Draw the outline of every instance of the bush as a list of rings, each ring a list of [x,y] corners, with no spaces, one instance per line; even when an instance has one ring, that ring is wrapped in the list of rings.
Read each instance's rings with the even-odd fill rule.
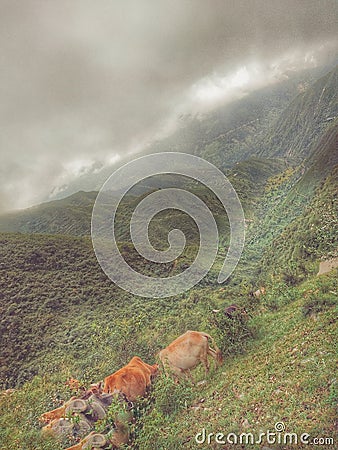
[[[180,447],[177,441],[177,437],[170,427],[169,421],[172,421],[175,415],[184,409],[188,408],[193,399],[193,388],[190,383],[182,379],[179,384],[175,383],[173,379],[161,374],[157,378],[150,396],[146,399],[140,401],[136,406],[134,416],[135,414],[136,422],[134,428],[134,434],[136,438],[133,444],[133,448],[138,448],[142,449],[149,448],[155,448],[156,443],[156,449],[170,450],[169,449],[175,450]]]
[[[213,326],[215,326],[217,330],[219,346],[224,356],[225,355],[244,353],[247,340],[253,337],[253,330],[249,327],[247,314],[246,316],[240,310],[234,312],[230,318],[222,312],[215,314],[210,320]]]
[[[307,317],[314,314],[317,314],[326,310],[335,304],[335,300],[333,298],[330,294],[320,294],[319,292],[315,292],[308,295],[303,305],[302,310],[303,317]]]
[[[275,286],[269,286],[266,294],[263,298],[263,303],[269,310],[275,311],[297,299],[299,294],[297,288],[293,287],[289,287],[286,283],[282,282],[273,284]]]

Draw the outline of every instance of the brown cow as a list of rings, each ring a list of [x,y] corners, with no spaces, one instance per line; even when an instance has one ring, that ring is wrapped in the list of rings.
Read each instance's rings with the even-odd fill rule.
[[[195,331],[188,331],[175,340],[167,347],[159,352],[158,356],[166,373],[170,370],[176,378],[182,375],[187,375],[194,382],[191,375],[190,370],[196,367],[200,362],[204,365],[206,374],[207,376],[209,368],[208,354],[220,365],[223,360],[221,352],[216,345],[212,337],[206,333]],[[213,344],[216,349],[209,348],[209,339]]]
[[[113,374],[105,378],[103,393],[123,393],[126,397],[128,401],[133,401],[140,397],[145,396],[147,388],[151,383],[151,378],[158,372],[158,364],[150,365],[141,360],[139,357],[133,357],[128,364]]]
[[[77,398],[75,397],[71,397],[70,399],[61,406],[51,411],[45,413],[41,415],[39,419],[40,421],[45,423],[49,423],[55,420],[60,419],[65,416],[65,412],[70,403],[75,399]]]

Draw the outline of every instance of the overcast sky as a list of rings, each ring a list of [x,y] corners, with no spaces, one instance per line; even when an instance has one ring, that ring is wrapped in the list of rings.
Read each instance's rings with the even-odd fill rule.
[[[129,152],[136,152],[155,137],[171,129],[180,114],[204,110],[238,95],[241,91],[271,82],[289,65],[317,64],[319,55],[336,45],[337,2],[333,0],[267,0],[263,1],[209,0],[68,0],[0,0],[0,147],[1,157],[0,180],[1,185],[0,210],[26,207],[46,199],[55,188],[67,184],[75,177],[102,164],[108,164]]]

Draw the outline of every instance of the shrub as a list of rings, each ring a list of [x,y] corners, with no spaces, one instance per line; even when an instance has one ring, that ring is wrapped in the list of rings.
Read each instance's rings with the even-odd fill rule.
[[[333,298],[330,294],[322,294],[317,291],[308,295],[303,305],[302,309],[302,313],[305,318],[311,315],[319,313],[326,310],[335,304],[335,300]]]
[[[170,430],[170,422],[178,412],[188,407],[193,399],[193,388],[189,382],[186,382],[182,379],[179,384],[175,383],[173,379],[162,374],[157,378],[150,396],[146,399],[140,401],[135,410],[135,414],[136,422],[134,428],[134,432],[136,438],[133,444],[133,448],[155,448],[159,450],[163,449],[172,450],[179,448],[179,444],[177,441],[177,436],[172,428]]]
[[[219,346],[224,355],[244,353],[247,340],[253,337],[253,331],[250,327],[248,321],[248,317],[240,311],[237,311],[233,313],[232,317],[229,317],[222,312],[215,314],[210,320],[213,326],[215,326],[217,330]]]

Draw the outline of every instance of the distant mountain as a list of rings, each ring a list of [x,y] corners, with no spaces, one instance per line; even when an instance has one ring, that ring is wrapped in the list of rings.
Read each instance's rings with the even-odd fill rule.
[[[235,163],[251,157],[260,156],[267,157],[275,156],[264,147],[267,143],[267,137],[273,137],[275,124],[279,123],[280,117],[295,97],[301,92],[306,92],[313,83],[330,70],[332,66],[323,66],[294,73],[290,71],[273,84],[247,94],[243,98],[221,106],[207,113],[181,116],[175,133],[151,143],[142,152],[122,158],[114,164],[102,167],[97,165],[89,172],[75,179],[60,190],[56,189],[55,199],[64,198],[78,191],[98,191],[109,176],[120,166],[124,164],[129,160],[151,153],[169,151],[185,152],[203,157],[224,171],[231,169]]]
[[[85,192],[81,191],[64,199],[47,202],[30,208],[10,213],[0,216],[0,231],[28,233],[65,234],[78,235],[86,235],[90,234],[90,225],[92,209],[97,193],[98,192]]]
[[[0,232],[40,233],[45,234],[60,234],[80,236],[89,235],[91,230],[91,213],[98,192],[87,192],[81,191],[64,199],[47,202],[27,209],[2,215],[0,219]],[[117,231],[117,239],[124,241],[129,240],[129,224],[133,210],[146,194],[158,189],[168,187],[175,187],[186,188],[198,195],[210,208],[219,224],[224,222],[224,212],[217,198],[208,190],[189,181],[171,176],[151,177],[143,183],[136,185],[123,200],[118,210],[117,221],[120,225]],[[236,165],[233,170],[229,172],[228,176],[239,196],[247,216],[251,217],[264,190],[264,185],[268,178],[284,170],[288,166],[282,159],[251,158]],[[169,213],[163,212],[153,219],[151,229],[156,241],[163,240],[169,224],[177,225],[181,224],[187,235],[196,240],[197,236],[190,223],[186,224],[181,212]],[[107,198],[107,208],[109,208],[109,202]]]
[[[297,96],[277,119],[271,129],[262,143],[262,149],[259,154],[266,157],[294,157],[300,159],[310,158],[315,148],[313,145],[338,116],[338,66],[322,77],[302,93]]]

